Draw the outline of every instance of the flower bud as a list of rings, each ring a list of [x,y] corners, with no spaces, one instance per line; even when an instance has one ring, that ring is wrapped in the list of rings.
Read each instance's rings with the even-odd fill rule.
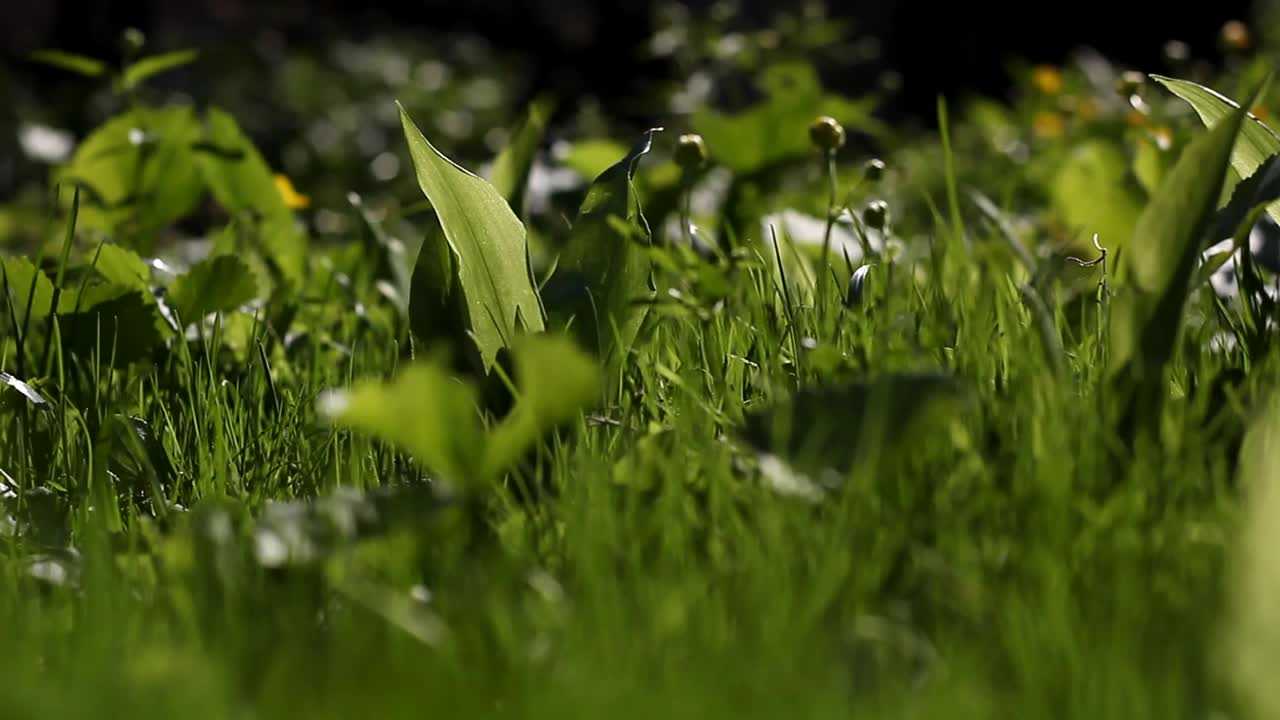
[[[699,169],[706,164],[708,157],[707,149],[703,138],[697,134],[684,134],[679,137],[674,154],[674,159],[677,165],[687,171]]]
[[[889,218],[889,211],[887,203],[882,200],[873,200],[867,204],[862,213],[862,219],[865,225],[876,230],[882,230],[887,226]]]
[[[1140,92],[1146,81],[1146,77],[1143,73],[1136,71],[1126,71],[1120,75],[1117,85],[1118,92],[1126,97],[1134,95]]]
[[[887,165],[881,159],[869,159],[864,166],[864,176],[866,180],[872,183],[877,183],[882,179]]]
[[[120,46],[124,53],[128,57],[135,57],[141,52],[145,44],[146,40],[145,34],[141,30],[131,27],[124,30],[120,37]]]
[[[816,119],[809,129],[810,137],[814,145],[831,153],[845,145],[845,130],[837,120],[828,116],[823,116]]]

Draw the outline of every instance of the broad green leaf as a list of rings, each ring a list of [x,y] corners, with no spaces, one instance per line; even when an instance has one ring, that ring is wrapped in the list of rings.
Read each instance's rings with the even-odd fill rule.
[[[523,215],[523,205],[529,177],[536,155],[554,108],[554,103],[549,97],[541,97],[531,102],[526,118],[509,143],[495,160],[490,176],[490,181],[499,194],[507,200],[517,217]]]
[[[306,267],[307,243],[305,235],[298,229],[295,216],[278,190],[275,175],[257,149],[230,114],[215,108],[208,111],[206,144],[198,154],[199,165],[208,186],[216,200],[231,214],[251,218],[252,226],[266,253],[276,264],[287,279],[296,286],[303,282]]]
[[[182,50],[143,58],[129,65],[123,72],[121,78],[122,85],[127,89],[134,89],[148,78],[191,63],[197,59],[198,53],[194,50]]]
[[[258,288],[251,270],[240,258],[230,255],[223,255],[208,259],[192,267],[190,271],[176,279],[170,287],[167,296],[171,306],[177,313],[182,323],[192,323],[211,313],[230,311],[257,297]]]
[[[917,430],[927,419],[958,409],[966,394],[955,379],[942,375],[921,374],[917,375],[893,375],[871,382],[848,385],[811,387],[748,416],[745,434],[748,442],[760,452],[781,457],[795,468],[817,479],[830,469],[845,475],[859,462],[877,462],[887,453],[912,444],[918,437]]]
[[[1096,232],[1103,245],[1115,249],[1130,238],[1146,201],[1146,194],[1129,171],[1128,161],[1120,148],[1100,140],[1090,140],[1074,148],[1053,179],[1050,191],[1054,212],[1085,247]]]
[[[535,332],[544,330],[543,311],[531,277],[524,227],[503,198],[489,183],[462,168],[438,152],[423,136],[404,109],[400,107],[402,123],[421,189],[435,209],[451,254],[457,287],[465,302],[470,333],[486,371],[492,366],[499,350],[510,345],[518,333],[526,330]]]
[[[45,273],[24,257],[0,258],[0,289],[8,292],[8,299],[0,298],[0,312],[5,312],[12,306],[16,322],[21,323],[28,313],[26,308],[30,307],[30,317],[35,318],[47,316],[52,306],[55,286]],[[31,294],[34,284],[34,295]]]
[[[134,252],[113,244],[104,244],[98,250],[93,269],[109,283],[146,292],[150,290],[149,278],[151,273],[144,261]]]
[[[372,381],[359,384],[347,392],[335,391],[321,398],[321,411],[337,423],[367,433],[401,448],[432,472],[438,473],[451,482],[465,484],[481,481],[484,458],[484,435],[476,404],[477,394],[472,386],[454,378],[438,363],[419,362],[402,370],[395,379],[387,383]]]
[[[636,302],[652,297],[648,285],[649,265],[644,246],[638,238],[649,240],[632,180],[638,160],[651,150],[652,129],[622,158],[593,182],[581,206],[566,247],[562,252],[552,282],[556,284],[559,301],[549,310],[562,327],[570,327],[584,347],[594,350],[611,366],[625,356],[639,331],[647,306]]]
[[[44,49],[33,52],[31,57],[33,61],[79,74],[84,76],[95,77],[103,75],[107,69],[106,63],[100,60],[77,54],[51,49]]]
[[[1247,499],[1244,527],[1235,553],[1222,655],[1228,663],[1226,675],[1248,712],[1244,717],[1263,718],[1280,717],[1280,693],[1276,692],[1275,669],[1280,666],[1280,602],[1280,560],[1274,551],[1280,544],[1280,394],[1273,390],[1250,426],[1240,451],[1239,484]]]
[[[1111,307],[1108,373],[1113,378],[1123,373],[1154,378],[1172,355],[1182,325],[1181,317],[1194,268],[1200,257],[1202,244],[1225,181],[1233,146],[1246,113],[1237,110],[1218,121],[1211,131],[1196,139],[1187,147],[1140,218],[1132,239],[1120,255],[1117,271],[1118,290]]]
[[[154,248],[158,231],[190,213],[205,190],[191,148],[199,140],[201,129],[191,109],[182,106],[159,109],[138,108],[107,121],[81,143],[68,163],[55,174],[59,182],[84,186],[77,223],[78,229],[95,229],[112,233],[117,242],[132,245],[145,253]]]
[[[1259,119],[1250,114],[1242,124],[1240,137],[1232,152],[1231,164],[1241,178],[1247,178],[1255,174],[1259,167],[1268,158],[1280,152],[1280,136]],[[1189,81],[1154,75],[1154,79],[1192,106],[1206,127],[1214,127],[1219,120],[1230,115],[1240,109],[1235,102],[1211,89]],[[1280,203],[1274,203],[1267,208],[1272,217],[1280,221]]]
[[[485,457],[488,477],[496,477],[518,459],[547,432],[579,415],[582,410],[599,397],[601,373],[595,360],[582,352],[568,339],[544,335],[522,337],[513,351],[517,385],[519,392],[514,408],[491,433]]]

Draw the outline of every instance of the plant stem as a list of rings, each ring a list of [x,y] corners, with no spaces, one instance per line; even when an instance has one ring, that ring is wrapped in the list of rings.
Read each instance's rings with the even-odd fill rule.
[[[836,154],[834,150],[829,150],[826,155],[829,190],[821,260],[822,266],[819,270],[819,278],[816,292],[819,300],[824,296],[830,267],[829,259],[834,222],[838,211],[838,188],[836,164]]]

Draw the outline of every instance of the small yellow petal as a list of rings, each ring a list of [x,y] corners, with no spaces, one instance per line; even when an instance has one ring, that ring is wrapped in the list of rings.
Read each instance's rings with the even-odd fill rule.
[[[274,179],[276,189],[282,199],[287,206],[292,209],[300,209],[308,207],[310,203],[310,198],[306,195],[297,192],[289,178],[283,174],[275,174]]]

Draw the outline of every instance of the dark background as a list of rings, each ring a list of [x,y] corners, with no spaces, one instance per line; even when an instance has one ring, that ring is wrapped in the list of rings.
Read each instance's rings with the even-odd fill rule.
[[[609,101],[630,94],[641,80],[664,70],[641,58],[639,49],[652,32],[655,2],[646,0],[373,0],[363,3],[317,0],[3,0],[0,4],[0,40],[11,62],[40,47],[56,47],[107,58],[118,52],[115,42],[121,29],[135,25],[163,46],[235,45],[267,26],[276,30],[293,45],[323,44],[335,38],[358,39],[389,31],[470,32],[485,37],[497,49],[527,58],[536,85],[568,98],[590,95]],[[1140,0],[1083,0],[1054,3],[982,3],[929,0],[833,0],[827,4],[830,15],[855,19],[858,33],[882,40],[881,64],[902,73],[902,92],[890,112],[929,116],[937,93],[1001,93],[1008,83],[1006,72],[1010,58],[1059,63],[1073,48],[1088,44],[1120,63],[1140,68],[1159,67],[1161,47],[1169,39],[1185,40],[1197,56],[1212,56],[1219,27],[1228,19],[1249,17],[1251,3],[1241,0],[1186,4]],[[797,5],[783,0],[741,0],[739,14],[743,23],[764,26],[776,10]],[[828,79],[833,87],[852,94],[868,79],[864,73]],[[710,0],[688,0],[695,12],[708,9]]]

